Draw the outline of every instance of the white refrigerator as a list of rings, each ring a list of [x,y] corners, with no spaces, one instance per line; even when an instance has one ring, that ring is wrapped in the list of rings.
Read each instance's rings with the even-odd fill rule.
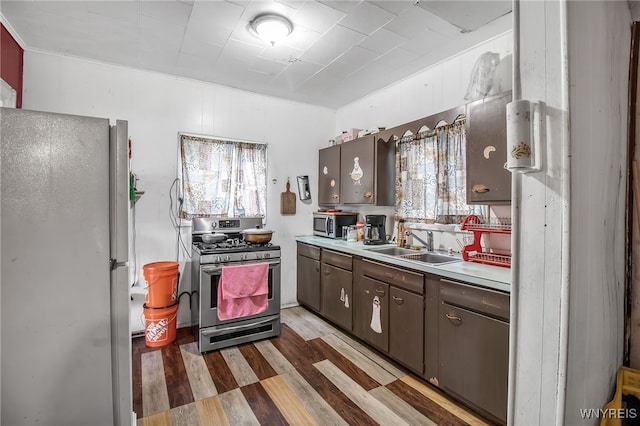
[[[117,121],[113,127],[108,119],[0,108],[0,193],[0,258],[0,425],[130,425],[132,421],[131,372],[131,343],[129,327],[128,240],[129,186],[127,121]]]

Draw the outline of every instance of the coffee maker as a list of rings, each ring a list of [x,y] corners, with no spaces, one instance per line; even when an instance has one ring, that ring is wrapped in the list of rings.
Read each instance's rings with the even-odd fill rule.
[[[385,227],[386,217],[385,215],[365,215],[365,224],[364,239],[363,244],[368,245],[378,245],[387,243]]]

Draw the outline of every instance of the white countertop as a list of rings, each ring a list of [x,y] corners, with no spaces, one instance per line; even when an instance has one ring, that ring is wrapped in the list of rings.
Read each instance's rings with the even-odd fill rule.
[[[368,246],[360,242],[352,242],[316,236],[296,236],[296,241],[364,257],[440,276],[505,292],[510,292],[511,272],[509,268],[463,261],[440,264],[428,264],[424,262],[374,252],[369,249],[384,247],[395,247],[395,244]]]

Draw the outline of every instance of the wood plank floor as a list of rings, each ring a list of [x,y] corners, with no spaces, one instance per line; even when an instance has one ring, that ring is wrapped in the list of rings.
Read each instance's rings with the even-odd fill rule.
[[[203,354],[198,353],[196,340],[189,329],[178,329],[175,343],[159,348],[147,348],[143,337],[133,338],[133,402],[139,426],[190,425],[386,425],[486,425],[490,424],[472,412],[458,405],[433,387],[369,348],[338,330],[302,307],[282,309],[282,331],[279,337],[245,344]]]

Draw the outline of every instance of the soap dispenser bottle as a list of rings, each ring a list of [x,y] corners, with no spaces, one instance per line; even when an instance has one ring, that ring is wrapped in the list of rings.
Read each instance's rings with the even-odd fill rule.
[[[399,219],[398,223],[397,232],[397,246],[400,247],[404,247],[406,243],[405,226],[405,220],[403,219]]]

